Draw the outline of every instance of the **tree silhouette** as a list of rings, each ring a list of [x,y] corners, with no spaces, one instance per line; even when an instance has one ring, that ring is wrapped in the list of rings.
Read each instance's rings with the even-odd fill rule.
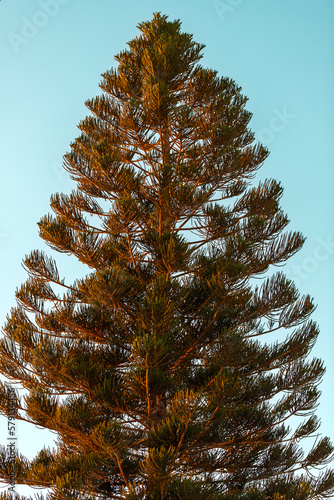
[[[305,240],[299,232],[283,232],[289,222],[279,205],[283,187],[271,178],[254,186],[252,179],[269,152],[257,143],[248,127],[251,116],[245,109],[246,99],[235,82],[199,65],[203,46],[194,42],[191,35],[180,31],[180,23],[158,13],[150,21],[139,24],[140,33],[116,59],[119,67],[106,72],[100,85],[104,94],[85,103],[91,112],[80,124],[81,135],[73,143],[63,165],[78,185],[71,194],[54,194],[50,200],[54,215],[46,215],[39,223],[40,235],[53,250],[73,255],[91,270],[71,285],[60,278],[54,258],[35,250],[23,262],[30,276],[17,293],[18,306],[10,312],[0,345],[1,373],[11,381],[20,382],[27,394],[16,398],[17,417],[57,433],[55,449],[43,449],[32,461],[20,456],[15,462],[18,483],[50,488],[49,499],[196,500],[299,500],[330,497],[334,490],[334,475],[327,470],[314,477],[309,471],[330,461],[333,449],[328,438],[316,438],[310,452],[304,453],[299,442],[316,434],[320,422],[313,416],[319,394],[317,386],[324,372],[322,360],[308,358],[319,331],[309,316],[314,309],[310,296],[302,296],[283,272],[267,273],[298,251]],[[11,464],[5,448],[0,457],[0,477],[9,483]],[[1,384],[0,411],[8,416],[8,384]],[[303,417],[292,431],[285,422],[292,416]]]

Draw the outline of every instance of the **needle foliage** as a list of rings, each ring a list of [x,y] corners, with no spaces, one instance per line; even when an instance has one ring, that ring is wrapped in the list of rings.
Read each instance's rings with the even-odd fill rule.
[[[60,277],[55,259],[41,251],[33,251],[23,262],[30,276],[17,292],[18,306],[9,314],[0,344],[1,374],[25,389],[24,397],[17,397],[17,417],[54,432],[58,437],[53,449],[45,448],[33,459],[15,458],[17,483],[50,488],[49,499],[184,500],[300,500],[329,498],[333,492],[334,478],[330,470],[310,474],[330,461],[333,449],[328,439],[318,437],[319,422],[314,414],[319,394],[317,387],[324,372],[322,360],[309,358],[319,330],[310,316],[315,307],[310,297],[300,295],[293,282],[277,269],[303,246],[303,235],[285,230],[289,220],[278,205],[283,187],[272,178],[255,185],[253,177],[268,155],[248,127],[251,115],[245,108],[246,99],[234,81],[200,65],[203,46],[193,41],[192,36],[181,31],[181,23],[156,13],[151,21],[139,24],[140,33],[116,59],[118,66],[104,74],[100,86],[104,94],[86,102],[91,113],[78,125],[82,133],[72,144],[63,164],[78,186],[69,194],[54,194],[51,199],[52,214],[39,221],[40,235],[53,250],[71,255],[87,266],[87,275],[70,284]],[[4,447],[0,456],[0,478],[10,483],[10,460]],[[8,384],[0,386],[1,414],[8,415]],[[306,438],[310,452],[304,452],[301,445]]]

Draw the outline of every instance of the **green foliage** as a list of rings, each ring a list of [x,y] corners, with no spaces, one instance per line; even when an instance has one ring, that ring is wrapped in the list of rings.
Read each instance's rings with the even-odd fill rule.
[[[328,439],[315,437],[320,425],[314,414],[319,394],[317,387],[325,370],[321,360],[307,358],[320,332],[310,317],[315,307],[309,296],[302,297],[283,272],[262,276],[275,265],[281,264],[301,248],[305,238],[299,233],[284,231],[289,221],[279,205],[283,187],[271,178],[252,186],[251,181],[269,153],[263,146],[253,143],[254,137],[248,126],[251,116],[245,109],[246,99],[235,82],[199,65],[202,47],[180,30],[180,21],[169,22],[166,16],[155,14],[153,20],[138,25],[141,33],[116,57],[118,67],[103,74],[102,95],[86,102],[91,114],[80,123],[81,133],[65,156],[64,166],[78,186],[71,194],[54,194],[50,200],[54,215],[46,215],[39,223],[40,235],[52,249],[72,255],[91,269],[87,276],[70,284],[60,277],[55,259],[36,249],[23,262],[30,276],[17,292],[18,307],[8,316],[0,346],[1,373],[27,390],[23,399],[16,398],[17,416],[53,431],[57,436],[55,449],[43,449],[32,461],[16,457],[17,480],[23,484],[51,488],[47,499],[188,500],[301,500],[329,498],[334,491],[334,474],[330,471],[312,477],[312,468],[325,466],[332,458],[333,448]],[[0,478],[8,482],[10,462],[4,448],[0,455]],[[0,412],[8,415],[7,386],[0,383]],[[300,441],[315,438],[313,447],[305,457]],[[303,418],[293,432],[285,422],[295,415]]]

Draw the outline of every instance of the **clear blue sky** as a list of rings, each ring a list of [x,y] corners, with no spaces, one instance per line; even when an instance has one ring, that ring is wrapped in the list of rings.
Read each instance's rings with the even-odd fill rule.
[[[108,0],[0,0],[0,58],[1,62],[0,97],[0,167],[1,171],[0,194],[0,325],[4,323],[6,315],[14,304],[14,291],[27,277],[21,266],[22,258],[34,248],[45,248],[38,236],[37,222],[49,209],[50,194],[59,191],[69,192],[73,185],[61,168],[62,156],[69,148],[69,144],[79,133],[76,125],[88,114],[83,101],[100,93],[98,86],[101,73],[115,65],[114,57],[137,33],[136,24],[152,17],[154,10],[182,20],[183,30],[192,33],[196,41],[206,45],[202,63],[235,80],[249,98],[248,109],[254,114],[250,125],[258,138],[272,151],[258,177],[272,177],[281,181],[286,190],[281,203],[291,220],[290,228],[300,230],[308,238],[304,247],[286,266],[286,271],[296,282],[303,293],[311,293],[318,305],[314,317],[320,325],[321,334],[313,353],[325,360],[327,371],[321,387],[323,393],[318,411],[322,421],[321,431],[334,439],[333,418],[334,347],[332,317],[334,298],[333,155],[334,13],[334,0],[220,0],[172,0],[167,1],[131,0],[120,2]],[[18,424],[18,450],[31,458],[43,445],[53,442],[46,432]],[[74,278],[79,270],[73,258],[57,257],[63,275]],[[6,419],[0,418],[0,443],[6,440]]]

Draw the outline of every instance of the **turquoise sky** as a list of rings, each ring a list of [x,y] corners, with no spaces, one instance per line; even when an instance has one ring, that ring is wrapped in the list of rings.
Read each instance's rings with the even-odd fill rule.
[[[322,419],[321,432],[334,440],[333,419],[334,406],[333,397],[334,368],[333,364],[334,252],[333,201],[333,146],[334,30],[334,0],[194,0],[144,1],[72,0],[0,0],[0,52],[1,68],[0,91],[0,215],[0,325],[4,323],[6,315],[15,303],[14,290],[27,278],[20,260],[34,248],[46,248],[38,236],[37,222],[49,209],[50,194],[59,191],[68,192],[73,186],[61,166],[62,156],[79,132],[76,125],[88,114],[83,101],[100,93],[98,85],[101,73],[115,65],[114,57],[137,33],[137,23],[151,18],[154,10],[182,20],[182,29],[193,34],[195,41],[206,44],[202,63],[235,80],[249,99],[247,108],[253,113],[251,128],[271,152],[257,178],[272,177],[281,181],[285,191],[281,204],[291,219],[290,229],[299,230],[308,238],[304,247],[285,267],[287,274],[294,279],[303,293],[310,293],[318,305],[314,317],[320,324],[321,334],[313,353],[325,360],[327,371],[321,387],[323,393],[317,413]],[[44,445],[52,443],[50,435],[31,426],[17,423],[18,450],[31,458]],[[75,278],[82,271],[73,258],[58,256],[60,270],[68,279]],[[7,420],[0,417],[0,444],[7,440]]]

